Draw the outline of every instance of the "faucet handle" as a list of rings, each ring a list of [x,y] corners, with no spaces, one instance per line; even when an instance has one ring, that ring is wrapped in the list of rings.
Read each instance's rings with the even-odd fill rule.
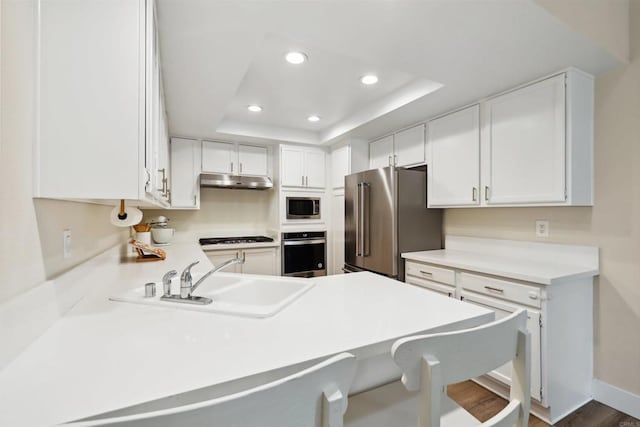
[[[192,267],[199,263],[199,261],[195,261],[187,266],[183,271],[181,275],[181,288],[180,293],[182,298],[185,298],[191,295],[192,278],[191,271],[190,271]]]
[[[171,290],[171,279],[177,276],[177,274],[178,274],[176,270],[172,270],[168,272],[162,277],[164,296],[170,296]]]

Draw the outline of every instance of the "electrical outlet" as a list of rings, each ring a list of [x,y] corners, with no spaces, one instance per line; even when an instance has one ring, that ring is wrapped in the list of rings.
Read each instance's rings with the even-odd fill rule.
[[[549,221],[547,220],[536,220],[535,224],[536,232],[536,237],[549,237]]]
[[[63,232],[63,258],[69,258],[71,255],[71,230],[66,228]]]

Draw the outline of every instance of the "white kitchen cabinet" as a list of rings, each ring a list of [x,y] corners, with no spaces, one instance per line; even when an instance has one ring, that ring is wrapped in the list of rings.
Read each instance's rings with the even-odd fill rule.
[[[369,147],[370,157],[369,165],[371,169],[385,167],[393,165],[400,167],[416,166],[425,163],[425,125],[421,124],[398,132],[394,134],[371,142]]]
[[[202,171],[210,173],[233,174],[238,174],[238,164],[236,160],[236,148],[235,144],[231,143],[204,141],[202,143]]]
[[[476,206],[480,204],[480,140],[479,105],[472,106],[427,122],[427,148],[429,155],[427,171],[428,181],[428,207]]]
[[[280,160],[281,180],[281,185],[290,187],[316,188],[320,189],[324,188],[326,184],[325,171],[325,152],[321,149],[292,146],[286,146],[282,145],[280,150],[281,156]]]
[[[370,155],[369,165],[370,169],[375,169],[389,166],[393,164],[394,148],[394,135],[389,135],[389,136],[370,142],[369,147],[369,157]]]
[[[118,199],[133,200],[145,205],[163,206],[155,187],[157,172],[146,153],[157,149],[159,133],[148,132],[153,120],[147,113],[164,111],[160,94],[160,75],[158,62],[153,0],[115,0],[106,2],[95,0],[72,0],[66,1],[40,0],[38,11],[38,68],[37,121],[38,133],[34,146],[34,197],[91,200],[102,203],[111,203]]]
[[[583,205],[593,205],[593,77],[574,69],[489,99],[484,103],[481,164],[482,182],[482,203],[490,206]]]
[[[268,151],[267,147],[246,145],[238,145],[238,165],[240,175],[263,176],[268,176]]]
[[[208,141],[202,141],[202,171],[206,173],[211,173],[258,176],[269,176],[268,157],[268,148],[264,146],[256,146],[232,143]]]
[[[344,179],[347,175],[369,169],[369,144],[364,140],[351,139],[346,145],[334,148],[331,152],[331,188],[338,189],[344,188]]]
[[[277,275],[277,249],[274,247],[267,248],[249,248],[233,250],[220,250],[206,251],[205,253],[214,266],[219,265],[231,259],[244,257],[245,261],[244,264],[235,264],[222,271],[228,272],[250,274],[273,275]]]
[[[331,213],[331,226],[329,236],[331,243],[331,267],[332,271],[331,274],[340,274],[345,263],[345,198],[343,190],[338,192],[334,192],[332,199]]]
[[[199,179],[201,164],[201,157],[200,142],[196,140],[177,138],[171,138],[171,208],[187,208],[198,209],[200,206],[200,192]]]
[[[394,155],[395,165],[399,167],[406,167],[418,165],[425,163],[425,125],[421,124],[398,132],[394,136]]]
[[[561,258],[569,265],[589,265],[594,257],[597,267],[597,249],[578,247],[577,253],[565,246],[553,245],[534,247],[529,243],[489,240],[487,246],[481,247],[478,239],[447,236],[446,251],[422,252],[405,260],[406,282],[423,288],[429,292],[435,292],[459,299],[494,311],[498,320],[521,308],[526,309],[528,315],[527,328],[531,335],[531,381],[532,413],[552,424],[589,400],[592,375],[592,276],[575,273],[572,279],[564,266],[558,264],[557,259]],[[475,381],[503,396],[508,396],[511,379],[510,367],[508,363]],[[537,280],[535,271],[525,259],[535,263],[537,269],[555,272],[564,271],[565,276],[548,284],[500,276],[501,268],[516,276]],[[492,274],[474,270],[475,266],[482,269],[490,267]],[[465,265],[461,269],[454,265]]]

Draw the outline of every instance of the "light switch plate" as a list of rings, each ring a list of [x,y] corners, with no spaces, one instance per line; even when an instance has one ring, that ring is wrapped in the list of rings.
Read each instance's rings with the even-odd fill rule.
[[[549,221],[547,220],[536,220],[535,224],[536,232],[536,237],[549,237]]]

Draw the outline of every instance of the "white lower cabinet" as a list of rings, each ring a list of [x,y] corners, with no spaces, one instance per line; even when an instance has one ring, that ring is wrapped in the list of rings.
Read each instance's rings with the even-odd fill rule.
[[[234,258],[245,258],[245,262],[241,265],[237,264],[228,267],[223,271],[233,273],[257,274],[266,275],[278,275],[277,268],[277,250],[274,246],[267,248],[240,249],[234,250],[220,250],[208,251],[205,253],[214,266],[216,266]]]
[[[593,373],[591,324],[592,320],[592,288],[590,279],[579,279],[551,285],[540,284],[480,273],[437,264],[407,259],[405,282],[494,311],[497,320],[505,317],[521,308],[526,309],[528,315],[527,328],[531,335],[531,381],[532,413],[552,424],[591,399],[590,389]],[[511,379],[510,362],[475,381],[503,396],[508,396]]]

